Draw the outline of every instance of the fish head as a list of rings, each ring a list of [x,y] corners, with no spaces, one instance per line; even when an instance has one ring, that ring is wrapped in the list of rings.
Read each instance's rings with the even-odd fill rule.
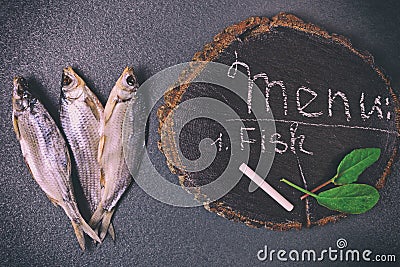
[[[61,88],[62,98],[66,99],[70,101],[73,101],[79,98],[83,95],[84,89],[86,85],[82,78],[78,75],[75,72],[71,67],[68,67],[63,69],[61,85]]]
[[[123,72],[118,81],[117,82],[118,87],[117,94],[118,99],[122,101],[126,101],[134,97],[139,86],[134,71],[132,67],[126,67]]]
[[[25,110],[29,107],[31,103],[35,101],[35,99],[31,94],[28,89],[28,84],[24,77],[15,77],[13,81],[13,93],[12,98],[13,108],[15,111],[19,111],[21,112]]]

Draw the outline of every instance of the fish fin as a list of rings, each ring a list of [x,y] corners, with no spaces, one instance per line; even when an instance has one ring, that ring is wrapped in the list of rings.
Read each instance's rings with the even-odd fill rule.
[[[89,225],[88,225],[80,214],[79,211],[75,210],[76,206],[72,205],[67,205],[70,203],[63,203],[62,207],[71,221],[76,236],[79,244],[83,251],[84,249],[85,251],[85,238],[83,233],[86,233],[89,237],[98,242],[101,243],[101,241],[99,237]]]
[[[98,225],[94,230],[97,235],[98,235],[100,226]],[[94,239],[93,242],[96,246],[97,244],[97,243]]]
[[[96,103],[92,98],[88,97],[86,97],[84,101],[88,105],[91,110],[97,121],[100,121],[102,114],[101,115],[97,107]]]
[[[104,170],[102,167],[100,170],[100,184],[103,189],[105,186],[105,179]]]
[[[84,237],[82,228],[76,223],[72,220],[71,221],[72,225],[74,229],[75,234],[77,238],[78,242],[80,246],[83,251],[85,250],[85,239]]]
[[[100,229],[100,233],[99,233],[101,241],[102,239],[103,241],[109,229],[110,223],[111,225],[111,221],[114,211],[114,209],[110,210],[112,211],[106,211],[103,216]],[[112,236],[113,238],[113,235]],[[115,238],[115,235],[114,236]]]
[[[101,243],[101,241],[99,237],[93,229],[86,223],[82,217],[81,217],[80,221],[80,225],[83,231],[91,238],[95,241],[99,243]]]
[[[108,232],[113,240],[115,241],[115,231],[112,223],[111,222],[108,228]]]
[[[71,220],[72,225],[79,244],[82,250],[85,250],[85,238],[83,233],[85,233],[96,242],[101,243],[101,241],[99,237],[91,227],[86,223],[82,217],[78,219],[78,222],[72,219]]]
[[[35,178],[33,174],[32,170],[29,165],[28,162],[28,160],[27,160],[25,155],[24,154],[23,158],[26,165],[29,171],[29,172],[34,180],[35,180]]]
[[[17,116],[14,115],[13,118],[13,125],[14,131],[18,140],[20,140],[21,137],[19,128],[18,124],[18,120]]]
[[[58,201],[55,199],[46,194],[46,195],[49,199],[52,204],[56,207],[58,207]]]
[[[66,157],[66,161],[67,167],[66,165],[68,177],[70,177],[72,169],[71,163],[71,159],[67,145],[65,144],[64,148]]]
[[[114,240],[115,238],[115,234],[113,225],[111,224],[111,220],[115,209],[111,209],[111,211],[106,211],[108,210],[103,209],[102,205],[99,205],[95,212],[93,214],[90,220],[89,224],[92,228],[99,229],[99,235],[101,240],[103,240],[108,232]]]
[[[110,118],[116,105],[118,102],[118,97],[115,98],[111,100],[111,101],[107,103],[104,111],[104,115],[105,121],[103,122],[107,123]]]
[[[102,135],[100,138],[99,142],[98,153],[98,161],[100,164],[101,160],[103,153],[105,141],[106,138],[105,135]]]
[[[90,219],[89,224],[93,229],[97,229],[103,217],[106,210],[104,210],[101,204],[102,203],[100,203]]]

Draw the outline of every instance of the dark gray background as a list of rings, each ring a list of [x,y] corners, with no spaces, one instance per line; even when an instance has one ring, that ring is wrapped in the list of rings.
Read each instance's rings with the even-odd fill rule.
[[[337,238],[346,238],[350,248],[369,249],[376,253],[396,254],[399,262],[399,213],[398,200],[400,196],[399,163],[394,166],[386,186],[381,192],[382,199],[373,210],[365,214],[351,217],[334,224],[299,231],[275,232],[264,229],[254,229],[227,220],[201,208],[182,208],[172,207],[154,200],[135,185],[128,191],[113,219],[118,240],[114,243],[108,238],[97,249],[90,245],[85,253],[80,250],[69,221],[60,208],[55,208],[30,176],[23,162],[19,145],[12,130],[11,115],[11,98],[12,76],[25,75],[56,119],[62,67],[71,65],[80,73],[103,103],[116,80],[126,65],[133,65],[141,82],[162,69],[191,59],[194,53],[225,27],[251,16],[272,16],[281,11],[289,12],[323,27],[330,31],[349,37],[356,48],[370,51],[375,57],[375,61],[391,77],[393,86],[398,92],[400,83],[400,22],[398,1],[298,1],[259,1],[227,1],[190,3],[138,1],[101,2],[48,3],[40,0],[34,3],[14,1],[0,3],[0,92],[1,159],[0,188],[0,265],[163,265],[167,264],[190,265],[259,264],[256,253],[266,245],[273,249],[310,249],[321,250],[330,246],[335,248]],[[153,149],[159,163],[165,160]],[[167,167],[160,165],[164,172],[168,173]]]

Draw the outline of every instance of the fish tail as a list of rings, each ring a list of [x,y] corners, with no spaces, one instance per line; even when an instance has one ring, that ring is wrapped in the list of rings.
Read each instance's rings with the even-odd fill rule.
[[[76,220],[71,220],[72,225],[79,244],[82,250],[85,250],[85,242],[84,233],[85,233],[96,242],[101,243],[101,239],[99,237],[91,227],[84,221],[82,217]]]
[[[99,223],[101,222],[105,212],[107,212],[106,211],[100,203],[95,211],[91,217],[89,223],[90,227],[94,229],[98,229],[99,227]]]
[[[108,229],[108,233],[115,242],[115,231],[112,223],[111,222]],[[100,225],[98,225],[94,231],[98,234],[100,230]],[[93,241],[96,246],[97,244],[97,243],[94,239]]]
[[[103,207],[100,203],[98,207],[96,210],[93,214],[89,222],[89,225],[94,229],[98,230],[99,234],[100,240],[104,240],[105,237],[108,231],[113,240],[115,240],[115,233],[113,225],[111,224],[111,220],[114,212],[114,208],[109,211],[103,208]]]
[[[82,250],[84,251],[85,249],[85,240],[82,228],[76,223],[72,220],[71,221],[72,225],[76,236],[79,244]]]
[[[111,221],[114,211],[114,209],[110,210],[112,211],[105,211],[105,212],[102,219],[100,230],[100,239],[103,240],[108,232],[109,232],[113,240],[115,239],[115,235],[113,226],[112,225],[110,230]]]
[[[97,235],[98,235],[99,231],[99,228],[101,227],[97,226],[94,230]],[[92,240],[94,245],[97,245],[97,242],[94,240]]]
[[[112,223],[111,222],[108,228],[108,232],[113,240],[115,241],[115,233],[114,228]]]
[[[95,241],[101,243],[101,240],[94,230],[86,223],[82,217],[80,219],[80,226],[83,231],[91,238]]]
[[[88,225],[80,214],[75,205],[63,205],[63,208],[70,219],[76,236],[79,244],[83,251],[84,249],[85,251],[85,240],[84,233],[85,233],[94,240],[100,243],[101,243],[101,241],[99,237],[89,225]]]

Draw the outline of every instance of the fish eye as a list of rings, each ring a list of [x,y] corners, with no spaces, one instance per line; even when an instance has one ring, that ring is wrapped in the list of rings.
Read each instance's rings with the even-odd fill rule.
[[[126,79],[127,84],[130,86],[134,86],[136,82],[135,77],[133,75],[129,75]]]
[[[66,76],[63,72],[62,77],[62,86],[67,86],[71,84],[72,83],[72,79],[67,75]]]
[[[23,87],[19,86],[18,86],[17,90],[17,94],[21,97],[26,97],[26,92]]]
[[[27,82],[25,78],[21,77],[18,78],[19,84],[23,87],[27,87]]]
[[[23,98],[21,99],[16,100],[16,108],[18,111],[22,111],[29,107],[29,101],[27,99]]]
[[[18,78],[17,94],[21,96],[25,96],[26,92],[25,90],[27,87],[27,83],[25,79],[21,77]]]

